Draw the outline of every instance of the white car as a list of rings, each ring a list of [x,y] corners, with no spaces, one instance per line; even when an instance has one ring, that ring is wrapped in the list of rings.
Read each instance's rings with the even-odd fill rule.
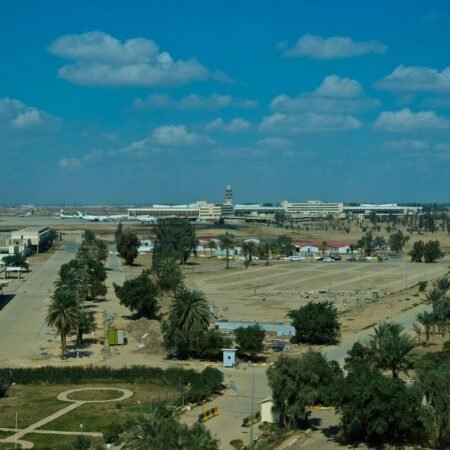
[[[305,260],[305,257],[294,255],[293,255],[289,257],[289,261],[300,261]]]
[[[331,262],[335,261],[333,259],[329,257],[326,257],[321,261],[326,262]]]

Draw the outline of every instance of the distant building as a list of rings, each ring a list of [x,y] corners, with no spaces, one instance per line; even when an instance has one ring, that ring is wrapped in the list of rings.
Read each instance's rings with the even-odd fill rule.
[[[220,205],[216,205],[205,201],[197,201],[197,202],[185,205],[154,205],[143,208],[128,208],[128,217],[145,216],[150,216],[158,218],[183,218],[191,220],[198,220],[215,221],[219,219],[221,214],[221,209]]]
[[[344,212],[347,213],[363,214],[367,215],[375,212],[376,214],[385,215],[393,214],[396,215],[404,215],[421,214],[423,210],[423,207],[413,206],[400,206],[395,203],[390,204],[362,204],[353,206],[349,205],[344,207]]]
[[[288,216],[292,218],[297,218],[305,216],[312,217],[325,217],[331,215],[335,216],[343,213],[344,209],[343,203],[337,202],[323,202],[315,200],[311,200],[306,202],[299,202],[293,203],[286,201],[281,202],[281,206]]]
[[[50,231],[49,227],[29,227],[24,229],[16,231],[11,232],[11,236],[10,238],[14,245],[18,246],[20,249],[20,246],[26,243],[27,247],[29,247],[31,251],[38,253],[47,249],[50,235]]]

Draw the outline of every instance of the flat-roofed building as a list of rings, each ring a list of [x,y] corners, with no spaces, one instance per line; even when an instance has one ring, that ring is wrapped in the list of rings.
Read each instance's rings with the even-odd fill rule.
[[[368,204],[350,205],[344,206],[344,213],[366,214],[370,214],[374,212],[377,214],[390,215],[388,214],[402,215],[406,215],[421,214],[424,208],[417,206],[407,206],[399,205],[395,203],[391,203],[389,204]]]
[[[26,243],[29,248],[37,253],[47,249],[50,236],[50,231],[49,227],[30,227],[12,232],[10,238],[14,245],[20,246]]]
[[[128,208],[128,217],[150,216],[158,218],[167,218],[171,217],[178,218],[183,218],[191,220],[196,220],[200,219],[205,220],[216,220],[220,219],[221,213],[221,209],[220,205],[216,205],[205,201],[199,201],[191,204],[181,205],[161,205],[155,204],[149,207],[137,208]]]
[[[280,203],[285,212],[292,218],[305,216],[314,217],[325,217],[329,215],[339,215],[344,212],[344,207],[343,203],[339,202],[323,202],[315,200],[311,200],[306,202],[292,202],[284,201]]]

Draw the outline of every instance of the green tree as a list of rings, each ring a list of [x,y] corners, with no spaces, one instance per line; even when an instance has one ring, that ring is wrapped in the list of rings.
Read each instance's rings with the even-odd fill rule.
[[[449,381],[450,377],[450,359],[448,355],[426,355],[416,369],[417,377],[424,396],[426,406],[423,415],[429,438],[429,443],[433,448],[442,449],[446,449],[450,448],[450,385]]]
[[[376,327],[370,341],[370,348],[373,354],[373,359],[377,368],[390,370],[394,379],[398,377],[400,371],[406,372],[413,367],[413,356],[412,352],[415,347],[415,343],[413,339],[403,332],[403,328],[400,324],[385,322]]]
[[[440,290],[443,293],[445,293],[450,290],[450,279],[447,277],[440,277],[442,278],[438,278],[435,283],[436,288]]]
[[[198,351],[198,343],[203,334],[207,332],[211,319],[211,314],[204,294],[200,291],[184,288],[177,291],[170,306],[169,316],[167,321],[162,324],[162,330],[164,337],[164,346],[168,351],[176,353],[181,357],[186,357]]]
[[[92,440],[84,436],[80,435],[74,439],[74,440],[60,448],[62,450],[91,450],[93,445]]]
[[[69,333],[78,327],[80,320],[80,309],[72,292],[69,290],[60,289],[55,291],[47,312],[46,321],[49,326],[54,326],[60,335],[61,341],[61,359],[64,359],[66,347],[66,338]]]
[[[286,235],[281,235],[277,237],[276,242],[278,248],[280,252],[283,256],[286,256],[291,255],[295,248],[293,244],[292,243],[292,239],[290,236]]]
[[[370,256],[374,250],[375,248],[374,244],[374,240],[372,231],[367,231],[369,232],[365,233],[357,243],[358,246],[364,251],[365,255]]]
[[[268,382],[272,392],[272,397],[274,404],[274,409],[280,425],[289,428],[296,426],[308,419],[308,407],[317,404],[329,404],[333,387],[343,374],[338,364],[334,361],[328,362],[324,356],[320,353],[309,351],[297,358],[281,357],[274,366],[270,367],[267,371]]]
[[[97,327],[93,313],[86,311],[83,308],[80,312],[79,323],[77,329],[77,346],[83,344],[83,335],[95,331]]]
[[[336,385],[335,394],[335,405],[341,417],[341,432],[346,439],[360,439],[372,445],[381,446],[388,443],[395,444],[402,444],[420,439],[423,429],[420,419],[422,413],[420,393],[418,389],[407,387],[403,381],[384,377],[377,371],[370,370],[366,368],[349,374],[342,382]]]
[[[123,445],[123,450],[218,450],[219,446],[218,440],[212,437],[211,433],[205,428],[203,424],[197,423],[190,427],[179,422],[178,417],[164,406],[157,405],[152,411],[149,417],[142,415],[137,418],[134,424],[132,424],[127,432],[122,435]]]
[[[3,258],[3,262],[7,268],[9,266],[16,267],[21,267],[28,271],[29,269],[29,265],[25,256],[18,254],[12,254],[14,255],[10,255]]]
[[[230,250],[234,249],[235,245],[235,242],[234,235],[228,232],[225,233],[225,234],[219,237],[219,245],[222,251],[225,250],[226,252],[226,268],[229,269],[229,254]]]
[[[429,240],[431,241],[428,242],[424,245],[423,254],[424,259],[425,263],[433,263],[438,259],[443,257],[444,255],[440,247],[440,244],[438,240],[434,241]]]
[[[138,255],[138,249],[140,242],[136,234],[135,234],[130,231],[124,231],[121,236],[119,243],[118,252],[122,259],[124,259],[127,265],[132,265],[135,259]]]
[[[276,211],[274,215],[274,220],[277,227],[283,227],[287,220],[287,216],[285,211],[281,210],[280,211]]]
[[[414,242],[412,250],[409,253],[412,262],[422,262],[422,259],[424,255],[424,250],[425,244],[420,240],[415,242]]]
[[[389,236],[389,245],[391,249],[394,253],[398,255],[402,252],[404,246],[409,239],[409,236],[402,234],[404,233],[400,230],[397,231]]]
[[[116,248],[117,252],[119,252],[119,248],[123,233],[123,227],[122,223],[119,223],[115,231],[115,240]]]
[[[168,258],[174,258],[185,264],[191,254],[195,249],[197,244],[197,240],[194,226],[186,219],[180,219],[174,218],[172,219],[165,219],[158,222],[155,228],[155,240],[153,254],[153,266],[158,265],[161,260]]]
[[[425,333],[425,343],[427,347],[429,344],[430,337],[432,328],[435,324],[435,317],[433,313],[427,311],[423,311],[417,315],[417,321],[423,326]]]
[[[148,318],[156,318],[159,310],[158,298],[159,292],[157,285],[152,280],[148,271],[144,271],[136,278],[125,281],[123,285],[120,286],[114,283],[115,294],[119,299],[120,303],[136,313],[137,316],[142,316]]]
[[[263,343],[265,336],[265,331],[257,325],[247,327],[240,327],[234,330],[235,338],[236,342],[239,347],[239,352],[245,354],[249,355],[250,359],[254,360],[258,353],[262,352],[263,348]]]
[[[208,242],[207,247],[210,251],[210,256],[212,259],[213,255],[213,250],[217,248],[216,242],[212,239]]]
[[[288,314],[296,331],[295,335],[291,338],[291,342],[296,343],[319,344],[332,344],[336,342],[340,335],[340,325],[338,318],[337,310],[331,302],[321,302],[315,303],[311,302],[295,310],[291,310]]]
[[[167,258],[159,261],[159,262],[155,267],[154,265],[153,271],[156,275],[156,281],[158,286],[161,291],[174,293],[178,289],[183,286],[184,276],[175,258]]]
[[[246,241],[248,242],[243,242],[241,248],[241,252],[245,257],[248,262],[248,266],[249,265],[251,264],[253,260],[253,256],[255,256],[257,252],[257,247],[254,241]]]

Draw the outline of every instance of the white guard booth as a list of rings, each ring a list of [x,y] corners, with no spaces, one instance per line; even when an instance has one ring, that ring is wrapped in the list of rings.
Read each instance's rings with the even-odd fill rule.
[[[222,349],[223,355],[223,361],[224,367],[235,367],[236,365],[236,355],[237,349]]]

